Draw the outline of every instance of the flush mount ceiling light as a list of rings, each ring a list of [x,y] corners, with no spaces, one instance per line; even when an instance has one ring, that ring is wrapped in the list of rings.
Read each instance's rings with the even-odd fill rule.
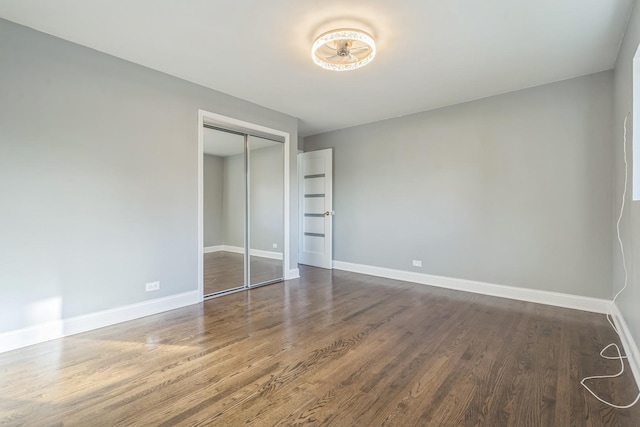
[[[314,41],[311,52],[313,61],[318,65],[326,69],[336,71],[345,71],[357,69],[369,63],[375,57],[376,51],[375,43],[371,35],[365,32],[354,29],[339,29],[327,32],[321,35]]]

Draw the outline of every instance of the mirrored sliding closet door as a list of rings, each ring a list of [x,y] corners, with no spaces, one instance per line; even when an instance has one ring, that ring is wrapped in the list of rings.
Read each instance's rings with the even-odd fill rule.
[[[218,296],[276,282],[283,280],[284,198],[284,155],[283,142],[263,136],[259,137],[236,131],[205,124],[203,132],[204,157],[203,162],[204,249],[203,272],[204,298]]]
[[[250,249],[249,266],[249,286],[256,286],[282,280],[283,274],[284,201],[283,186],[283,143],[251,136],[248,138],[249,158],[249,244]]]

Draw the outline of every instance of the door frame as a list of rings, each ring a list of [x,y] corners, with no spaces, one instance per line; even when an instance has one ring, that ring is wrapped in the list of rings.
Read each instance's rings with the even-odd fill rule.
[[[284,170],[283,175],[284,206],[283,225],[284,229],[283,244],[283,278],[287,281],[290,277],[290,213],[290,133],[204,110],[198,109],[198,134],[197,159],[198,169],[197,173],[198,184],[197,239],[198,246],[197,251],[198,256],[197,269],[197,282],[200,301],[204,301],[204,264],[203,260],[204,252],[204,206],[203,157],[204,153],[203,140],[204,135],[203,124],[207,122],[221,126],[240,127],[264,133],[280,136],[284,138],[283,163]]]

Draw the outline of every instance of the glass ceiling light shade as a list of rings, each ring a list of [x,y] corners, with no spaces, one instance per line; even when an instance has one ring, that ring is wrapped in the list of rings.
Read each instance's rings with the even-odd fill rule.
[[[327,32],[321,35],[314,41],[311,53],[313,61],[319,66],[329,70],[338,71],[345,71],[357,69],[371,62],[375,56],[376,52],[376,48],[375,43],[371,35],[360,30],[350,29],[340,29]]]

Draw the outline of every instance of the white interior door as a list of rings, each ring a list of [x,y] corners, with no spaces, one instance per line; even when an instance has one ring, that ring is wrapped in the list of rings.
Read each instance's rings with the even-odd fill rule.
[[[300,199],[301,203],[301,223],[299,263],[307,265],[332,269],[332,221],[334,213],[332,203],[332,149],[314,151],[298,154]]]

